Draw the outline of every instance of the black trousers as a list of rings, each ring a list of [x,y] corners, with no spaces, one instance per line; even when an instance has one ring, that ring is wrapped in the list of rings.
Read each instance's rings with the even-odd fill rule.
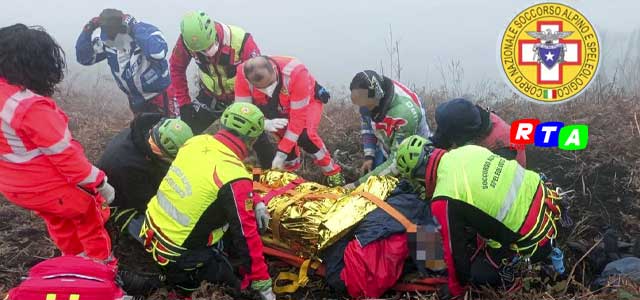
[[[509,268],[502,265],[503,260],[504,261],[510,262],[517,253],[509,250],[488,248],[486,250],[479,253],[471,263],[470,270],[470,280],[474,285],[483,286],[481,285],[496,287],[504,284],[508,284],[501,275],[501,271],[508,274],[510,272],[505,272],[505,268]],[[537,250],[531,258],[531,263],[539,262],[547,259],[551,251],[550,243],[546,243],[544,247],[538,248]]]
[[[190,126],[195,136],[203,132],[212,124],[221,117],[222,113],[227,106],[228,105],[221,102],[216,102],[213,109],[210,109],[207,105],[211,105],[212,101],[201,100],[198,98],[201,103],[205,104],[205,106],[198,104],[192,104],[185,105],[180,108],[180,115],[182,120]],[[253,148],[257,156],[260,167],[264,169],[269,169],[276,152],[276,147],[271,142],[267,134],[263,132],[257,139],[252,148]]]
[[[435,197],[431,203],[431,212],[441,225],[448,230],[442,230],[445,256],[449,253],[453,262],[453,269],[449,269],[448,272],[454,272],[460,284],[464,285],[469,282],[481,285],[497,285],[501,283],[499,273],[502,261],[509,262],[517,254],[505,246],[499,249],[487,248],[488,253],[481,252],[474,260],[470,260],[477,249],[476,240],[477,235],[500,242],[504,245],[508,245],[520,239],[520,235],[512,231],[503,224],[479,209],[465,202],[445,197]],[[551,250],[550,243],[547,243],[545,247],[538,248],[530,259],[532,263],[547,259]],[[497,264],[497,268],[490,263],[487,255]]]
[[[189,250],[176,260],[163,267],[166,278],[168,284],[185,292],[190,292],[198,288],[202,281],[225,284],[236,291],[240,291],[240,280],[235,274],[232,266],[224,255],[215,248],[200,248],[202,249]]]

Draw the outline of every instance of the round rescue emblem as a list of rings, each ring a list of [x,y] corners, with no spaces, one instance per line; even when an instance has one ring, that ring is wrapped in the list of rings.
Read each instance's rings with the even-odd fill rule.
[[[578,11],[564,4],[552,3],[542,3],[527,8],[514,17],[504,32],[500,44],[500,64],[505,77],[514,90],[518,93],[537,102],[553,103],[568,100],[578,95],[586,89],[592,81],[597,71],[600,58],[600,46],[597,34],[592,24]]]

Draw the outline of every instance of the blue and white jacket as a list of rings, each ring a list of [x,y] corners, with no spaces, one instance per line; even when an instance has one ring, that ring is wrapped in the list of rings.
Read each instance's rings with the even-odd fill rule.
[[[129,33],[118,34],[113,41],[107,40],[105,34],[101,33],[100,37],[92,38],[92,32],[82,31],[76,43],[76,56],[79,63],[87,66],[92,65],[106,59],[116,82],[121,90],[127,94],[132,111],[136,112],[149,100],[164,92],[170,86],[170,77],[167,57],[168,47],[163,35],[157,27],[143,22],[138,22],[130,15],[124,21],[129,29]]]

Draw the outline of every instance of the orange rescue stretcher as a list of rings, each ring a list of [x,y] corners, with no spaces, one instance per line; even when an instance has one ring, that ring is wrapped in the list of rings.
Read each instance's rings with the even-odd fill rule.
[[[264,254],[278,259],[292,266],[300,268],[302,272],[295,277],[287,276],[278,276],[275,283],[274,292],[278,293],[285,292],[292,292],[300,286],[304,286],[300,283],[306,284],[309,275],[313,274],[324,277],[325,271],[323,264],[316,264],[315,269],[310,265],[310,261],[290,253],[286,250],[280,249],[273,247],[263,246]],[[390,289],[398,292],[438,292],[439,286],[447,284],[447,278],[443,277],[428,277],[426,278],[419,278],[413,279],[407,282],[398,282]],[[289,280],[293,282],[292,285],[281,288],[277,283],[282,280]],[[309,271],[310,267],[314,271]],[[307,272],[303,273],[306,269]]]
[[[279,229],[272,233],[272,237],[263,237],[264,245],[264,254],[299,269],[298,274],[287,272],[280,272],[274,283],[274,293],[292,293],[309,282],[309,276],[316,275],[325,277],[325,267],[320,261],[300,255],[299,251],[292,249],[279,241]],[[259,169],[253,169],[255,198],[262,198],[268,202],[273,198],[284,195],[295,196],[294,188],[304,182],[300,177],[284,183],[278,188],[270,188],[260,182],[260,176],[264,173]],[[390,290],[400,292],[434,292],[447,283],[446,277],[411,278],[406,276],[398,281]],[[404,226],[409,234],[415,234],[418,226],[414,224],[403,215],[376,195],[365,191],[357,191],[351,194],[360,196],[368,200],[389,214]],[[276,227],[280,223],[279,216],[274,216]],[[435,266],[442,268],[445,264],[440,260]],[[329,194],[320,192],[322,196],[333,197]],[[427,262],[427,267],[433,267],[433,262]],[[293,204],[292,200],[286,203]]]

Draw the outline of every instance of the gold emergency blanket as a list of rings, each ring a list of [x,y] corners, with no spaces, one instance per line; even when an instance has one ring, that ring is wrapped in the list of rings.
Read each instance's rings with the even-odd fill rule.
[[[375,204],[362,196],[352,195],[358,192],[367,192],[376,196],[384,201],[395,188],[398,182],[396,178],[385,176],[371,176],[365,183],[360,185],[351,193],[337,200],[336,202],[326,214],[320,224],[318,233],[320,237],[318,246],[318,250],[322,250],[329,246],[341,238],[354,226],[363,219],[369,213],[378,207]]]
[[[266,171],[260,175],[258,182],[270,188],[278,188],[283,187],[286,185],[299,178],[299,176],[293,173],[277,171]]]
[[[268,245],[292,250],[298,255],[305,257],[314,257],[318,251],[325,248],[339,239],[370,212],[376,208],[375,204],[360,196],[351,195],[348,191],[340,187],[332,188],[313,182],[303,182],[286,191],[285,187],[300,178],[295,174],[277,171],[268,171],[261,174],[254,184],[254,190],[261,197],[278,194],[269,200],[267,207],[271,217],[268,233],[262,236],[263,242]],[[397,179],[390,177],[380,177],[372,176],[366,183],[359,186],[355,191],[365,191],[375,195],[384,200],[397,185]]]

